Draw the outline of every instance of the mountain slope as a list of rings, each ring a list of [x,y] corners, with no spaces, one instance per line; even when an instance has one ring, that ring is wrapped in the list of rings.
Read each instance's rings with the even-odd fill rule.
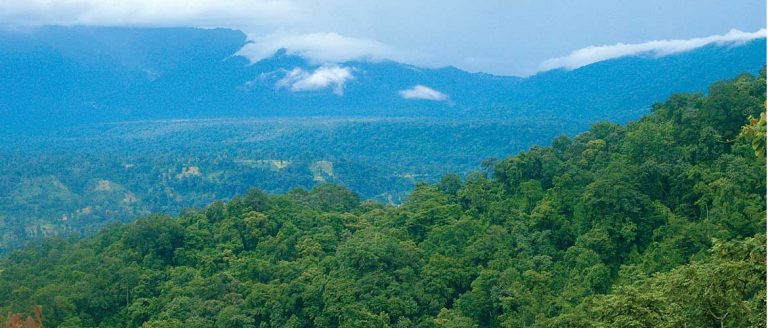
[[[712,45],[691,51],[659,58],[648,56],[634,56],[598,62],[572,71],[557,70],[541,73],[530,78],[511,90],[509,99],[523,108],[540,111],[544,111],[576,120],[625,122],[638,118],[640,114],[647,112],[651,104],[665,99],[673,93],[686,92],[707,91],[707,87],[713,82],[729,78],[737,74],[747,72],[755,73],[765,65],[766,39],[759,39],[741,45],[725,46]]]
[[[283,195],[268,195],[256,190],[225,203],[214,202],[202,210],[187,210],[176,219],[157,215],[108,228],[93,237],[79,241],[56,239],[13,252],[0,259],[0,313],[29,311],[36,305],[42,305],[45,325],[64,327],[530,327],[675,327],[685,325],[704,327],[752,327],[765,325],[765,159],[749,138],[736,137],[748,118],[765,111],[765,73],[756,78],[747,74],[712,86],[708,95],[679,94],[655,106],[652,113],[626,126],[602,122],[574,138],[559,137],[548,147],[538,147],[501,161],[490,170],[477,172],[462,180],[458,175],[447,175],[434,185],[420,184],[401,207],[363,201],[348,189],[326,184],[310,190],[298,189]]]

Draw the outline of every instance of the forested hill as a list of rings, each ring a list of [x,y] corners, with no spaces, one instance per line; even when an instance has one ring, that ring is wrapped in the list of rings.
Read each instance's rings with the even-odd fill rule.
[[[225,203],[215,202],[204,209],[184,212],[179,217],[149,216],[128,224],[111,226],[84,241],[54,239],[7,254],[0,263],[0,313],[28,311],[41,304],[46,327],[641,327],[765,327],[765,121],[747,120],[765,111],[765,72],[758,77],[743,75],[731,81],[714,84],[707,95],[678,94],[654,106],[652,113],[625,126],[604,122],[573,138],[557,137],[550,147],[537,147],[501,161],[463,179],[450,174],[434,185],[419,184],[408,200],[398,207],[363,201],[347,190],[329,184],[276,196],[254,191]]]

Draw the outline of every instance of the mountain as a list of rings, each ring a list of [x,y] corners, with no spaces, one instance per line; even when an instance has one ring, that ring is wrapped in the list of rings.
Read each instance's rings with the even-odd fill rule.
[[[242,32],[224,29],[156,28],[44,27],[32,30],[0,32],[0,82],[5,86],[0,92],[0,122],[6,129],[47,131],[65,125],[101,122],[181,118],[321,116],[332,117],[419,117],[448,118],[525,118],[557,115],[561,119],[586,124],[602,119],[624,122],[647,112],[650,105],[674,92],[703,91],[711,82],[746,72],[756,73],[765,63],[765,38],[735,46],[710,46],[684,53],[657,58],[639,56],[603,61],[571,71],[560,70],[545,72],[526,78],[509,77],[467,72],[452,67],[429,69],[388,61],[360,61],[318,64],[280,51],[271,57],[254,63],[236,54],[248,40]],[[401,93],[418,85],[440,92],[423,99],[405,99]],[[423,89],[411,96],[425,98]]]
[[[556,137],[548,147],[538,147],[507,158],[465,178],[450,173],[433,184],[420,184],[400,207],[362,200],[351,190],[328,184],[272,196],[256,189],[225,202],[214,201],[204,208],[185,210],[177,217],[150,215],[128,224],[112,225],[89,239],[49,239],[0,257],[0,313],[27,313],[41,305],[43,325],[47,327],[652,327],[763,327],[766,323],[766,200],[765,119],[765,74],[756,77],[745,75],[712,86],[708,95],[678,94],[655,106],[652,113],[625,125],[603,122],[575,137]],[[85,188],[97,193],[123,193],[120,185],[102,180],[88,183]],[[188,167],[179,174],[193,176],[202,172]]]

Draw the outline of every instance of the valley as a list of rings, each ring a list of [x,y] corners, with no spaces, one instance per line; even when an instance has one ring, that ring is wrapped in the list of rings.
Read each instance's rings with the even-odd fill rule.
[[[563,133],[575,134],[579,126],[562,122],[499,121],[485,120],[466,121],[425,118],[313,118],[200,119],[139,121],[81,125],[43,136],[3,143],[0,152],[8,161],[0,164],[0,174],[8,178],[0,180],[0,189],[6,196],[0,198],[0,211],[6,218],[0,229],[2,249],[9,249],[43,236],[76,234],[89,235],[110,222],[128,222],[138,216],[154,213],[178,214],[181,209],[199,207],[216,200],[225,200],[254,188],[275,193],[284,193],[296,188],[310,188],[321,183],[333,183],[347,186],[363,197],[398,205],[410,192],[416,182],[436,182],[441,175],[451,172],[465,174],[480,169],[479,163],[487,159],[518,152],[536,144],[543,144]]]

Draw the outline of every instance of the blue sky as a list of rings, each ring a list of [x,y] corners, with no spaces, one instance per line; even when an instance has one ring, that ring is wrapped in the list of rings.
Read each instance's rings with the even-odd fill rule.
[[[732,42],[762,36],[764,32],[756,34],[730,32],[733,28],[745,32],[755,32],[765,27],[766,2],[753,0],[651,0],[635,1],[595,0],[591,1],[537,0],[436,1],[366,0],[105,0],[0,0],[0,24],[13,29],[44,25],[158,26],[228,27],[244,30],[254,43],[241,52],[256,60],[281,47],[321,62],[364,58],[391,59],[422,66],[438,66],[453,65],[466,70],[511,75],[528,75],[545,68],[577,66],[590,60],[589,55],[602,60],[616,54],[630,54],[634,51],[654,51],[663,55],[666,50],[656,51],[655,45],[677,50],[679,44],[696,45],[702,42]],[[691,38],[701,42],[684,43]]]

